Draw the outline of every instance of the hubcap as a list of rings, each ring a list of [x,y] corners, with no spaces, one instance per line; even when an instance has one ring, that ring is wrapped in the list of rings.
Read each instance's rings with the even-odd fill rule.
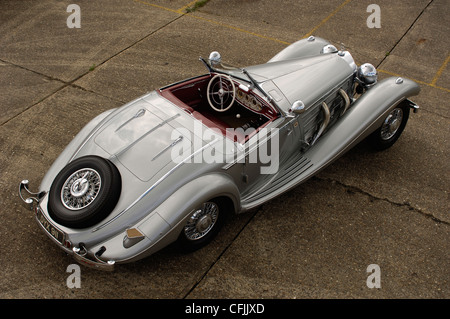
[[[83,178],[81,179],[79,179],[74,182],[71,187],[70,190],[71,195],[78,198],[79,197],[83,196],[87,191],[89,187],[89,185],[87,179]]]
[[[96,199],[101,187],[101,179],[98,172],[89,168],[85,168],[75,172],[69,176],[63,185],[61,192],[61,201],[66,208],[72,210],[80,210],[90,205]]]
[[[381,128],[381,136],[382,140],[388,140],[392,138],[397,132],[399,129],[402,122],[403,117],[403,113],[402,109],[398,108],[396,108],[387,116]]]
[[[202,205],[202,208],[195,211],[192,215],[184,228],[184,232],[187,239],[192,241],[200,239],[207,235],[211,230],[215,224],[218,218],[219,211],[218,207],[215,203],[211,202],[207,202]]]

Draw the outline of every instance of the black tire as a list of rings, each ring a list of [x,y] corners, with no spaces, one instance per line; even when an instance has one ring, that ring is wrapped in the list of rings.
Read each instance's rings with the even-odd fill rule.
[[[117,168],[109,160],[96,156],[86,156],[77,159],[65,166],[55,178],[49,192],[48,209],[50,217],[56,222],[64,226],[75,228],[85,228],[96,224],[108,216],[116,205],[121,193],[121,177]]]
[[[223,226],[231,208],[230,202],[222,198],[215,198],[207,201],[191,213],[191,215],[178,238],[178,243],[183,251],[192,252],[205,246],[213,240]],[[201,218],[207,215],[206,211],[209,206],[217,209],[217,218],[211,228],[203,234],[196,228],[193,232],[198,231],[199,238],[193,238],[195,237],[190,230],[201,222]],[[196,216],[197,213],[200,217]]]
[[[371,145],[374,149],[379,151],[387,149],[394,145],[399,138],[403,131],[406,126],[409,116],[410,112],[410,108],[408,104],[404,102],[402,102],[391,111],[386,117],[383,121],[382,126],[375,131],[370,135],[368,139]],[[394,123],[395,120],[398,123]],[[394,121],[392,120],[394,117]]]

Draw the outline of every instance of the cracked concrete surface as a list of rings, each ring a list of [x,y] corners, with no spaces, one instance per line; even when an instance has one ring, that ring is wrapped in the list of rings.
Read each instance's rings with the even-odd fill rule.
[[[0,201],[2,219],[0,230],[1,298],[287,298],[449,298],[449,171],[449,107],[448,103],[449,7],[445,0],[376,1],[381,9],[381,29],[366,28],[368,1],[285,1],[280,5],[268,0],[256,0],[252,2],[211,0],[193,13],[184,14],[190,0],[117,0],[75,1],[82,9],[82,28],[69,30],[66,25],[68,1],[19,1],[5,0],[0,2]],[[263,63],[289,44],[312,33],[349,49],[358,64],[369,62],[379,67],[379,77],[396,76],[411,78],[420,84],[422,91],[414,100],[421,106],[420,112],[412,115],[402,137],[391,149],[376,154],[362,143],[306,183],[248,213],[232,217],[212,244],[191,254],[180,253],[174,245],[140,262],[120,266],[113,274],[82,268],[82,289],[68,289],[66,267],[75,262],[50,242],[37,226],[33,216],[20,205],[17,193],[18,182],[26,177],[36,187],[48,168],[76,133],[91,119],[105,110],[119,106],[155,88],[206,72],[197,58],[217,49],[229,63],[242,66]],[[381,289],[368,289],[366,267],[377,263],[381,270]]]
[[[319,177],[316,177],[319,179],[329,183],[334,183],[346,188],[348,192],[352,192],[359,193],[365,195],[369,197],[373,200],[385,201],[393,205],[406,208],[411,211],[417,212],[425,217],[429,218],[438,223],[442,223],[446,225],[450,225],[448,221],[442,220],[430,213],[425,212],[415,207],[409,202],[396,202],[386,197],[381,198],[374,195],[357,187],[350,185],[346,185],[339,181],[326,178],[323,179]]]

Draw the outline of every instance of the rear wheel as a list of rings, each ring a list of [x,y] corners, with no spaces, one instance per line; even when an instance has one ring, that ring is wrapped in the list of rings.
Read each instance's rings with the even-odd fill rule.
[[[369,140],[372,146],[377,150],[384,150],[392,146],[398,139],[402,133],[407,123],[409,117],[410,109],[407,103],[401,103],[391,111],[386,117],[383,122],[382,126],[374,132],[369,136]]]
[[[183,249],[190,251],[198,249],[206,245],[213,240],[223,225],[226,218],[228,206],[225,201],[217,197],[216,199],[210,200],[203,203],[196,209],[192,212],[181,233],[178,240]]]
[[[77,159],[65,166],[55,178],[52,185],[49,193],[48,208],[50,217],[55,221],[61,225],[73,228],[83,228],[91,226],[99,222],[108,216],[114,208],[119,198],[121,190],[121,177],[119,172],[115,166],[109,160],[96,156],[86,156]]]

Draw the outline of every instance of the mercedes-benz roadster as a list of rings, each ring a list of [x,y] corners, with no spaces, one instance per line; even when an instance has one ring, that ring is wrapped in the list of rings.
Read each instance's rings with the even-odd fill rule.
[[[199,58],[207,67],[208,73],[155,90],[119,108],[100,114],[84,127],[55,161],[43,179],[38,192],[30,192],[27,179],[20,182],[19,195],[35,212],[38,223],[52,240],[80,263],[106,270],[114,269],[115,264],[131,262],[150,255],[177,240],[186,250],[196,249],[210,242],[222,226],[227,215],[244,212],[276,197],[310,178],[365,138],[378,150],[386,149],[396,142],[406,125],[411,109],[416,111],[419,107],[408,98],[419,93],[420,87],[411,80],[393,77],[378,81],[376,68],[368,63],[357,66],[349,51],[339,50],[324,39],[309,37],[290,45],[264,64],[240,69],[223,63],[219,52],[212,52],[208,59]]]

